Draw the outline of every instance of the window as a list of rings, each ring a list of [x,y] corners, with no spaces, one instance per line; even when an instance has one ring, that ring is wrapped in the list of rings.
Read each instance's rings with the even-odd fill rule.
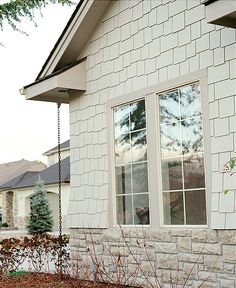
[[[140,100],[140,101],[114,108],[113,112],[114,120],[114,127],[115,141],[114,145],[115,159],[115,170],[116,192],[116,201],[117,223],[123,225],[149,225],[149,204],[148,181],[147,152],[146,125],[145,100]]]
[[[190,85],[184,86],[174,90],[159,94],[159,113],[161,158],[162,186],[164,225],[206,225],[206,207],[204,165],[204,151],[203,142],[202,119],[200,93],[200,86],[198,82]]]
[[[110,162],[110,185],[112,193],[109,198],[113,224],[130,225],[149,225],[153,228],[158,228],[162,226],[189,227],[207,225],[207,203],[209,206],[210,196],[206,191],[211,191],[211,183],[205,172],[209,170],[210,154],[208,145],[203,146],[210,141],[209,122],[205,120],[203,128],[203,117],[208,120],[207,91],[207,75],[205,70],[188,74],[140,91],[109,100],[108,105],[108,124],[112,131],[113,138],[110,147],[112,152]]]

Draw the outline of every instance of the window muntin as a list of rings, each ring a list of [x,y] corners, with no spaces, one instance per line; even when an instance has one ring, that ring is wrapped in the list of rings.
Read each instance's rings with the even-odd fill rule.
[[[136,102],[114,108],[113,112],[114,118],[114,128],[115,140],[114,144],[115,158],[115,171],[116,193],[116,204],[117,222],[122,225],[149,225],[149,204],[148,181],[147,152],[146,125],[146,121],[145,100],[141,100]]]
[[[177,89],[159,94],[160,128],[161,159],[162,181],[163,204],[164,220],[164,225],[206,225],[206,207],[204,161],[202,122],[201,104],[200,95],[200,86],[198,82],[193,84],[184,86]]]

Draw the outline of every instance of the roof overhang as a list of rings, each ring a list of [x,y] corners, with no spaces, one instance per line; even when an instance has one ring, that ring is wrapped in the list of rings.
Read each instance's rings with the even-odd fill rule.
[[[80,59],[80,55],[87,43],[94,30],[96,29],[98,23],[104,14],[109,5],[112,3],[112,0],[80,0],[80,1],[66,26],[47,59],[42,68],[38,76],[37,75],[37,80],[63,68],[64,67]]]
[[[57,72],[45,77],[38,80],[26,86],[20,90],[21,94],[24,95],[27,100],[34,100],[52,102],[69,103],[69,91],[86,91],[86,60],[84,59],[77,62]]]
[[[236,1],[234,0],[208,0],[204,2],[204,3],[206,7],[206,14],[207,22],[213,24],[229,27],[234,28],[236,28]]]

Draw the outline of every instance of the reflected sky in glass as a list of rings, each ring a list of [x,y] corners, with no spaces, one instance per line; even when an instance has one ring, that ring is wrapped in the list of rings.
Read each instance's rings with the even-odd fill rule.
[[[182,138],[183,154],[187,154],[197,152],[203,151],[203,138],[202,125],[202,121],[201,117],[198,117],[190,119],[181,121],[182,125],[181,124],[182,134]]]
[[[115,157],[116,165],[125,165],[131,162],[131,151],[130,134],[124,134],[115,140]]]
[[[163,158],[167,157],[171,157],[179,155],[181,155],[181,140],[180,123],[173,123],[171,124],[161,124],[161,148],[162,156]]]
[[[139,131],[131,133],[131,142],[132,162],[143,161],[147,160],[147,147],[146,134],[146,130],[143,130]]]
[[[145,100],[141,100],[141,101],[134,103],[130,105],[130,127],[131,129],[129,130],[133,131],[142,129],[146,127],[146,123],[145,106]]]
[[[201,110],[200,93],[199,84],[194,84],[179,89],[180,96],[181,116],[182,119],[191,117],[200,116],[201,114]]]
[[[130,106],[128,105],[124,106],[122,106],[114,109],[114,114],[115,132],[115,138],[121,137],[120,136],[121,134],[126,133],[129,131],[129,122]]]
[[[159,100],[160,114],[160,118],[161,122],[166,122],[166,123],[170,122],[174,122],[179,120],[180,118],[180,114],[179,97],[178,90],[176,91],[165,93],[160,95]]]

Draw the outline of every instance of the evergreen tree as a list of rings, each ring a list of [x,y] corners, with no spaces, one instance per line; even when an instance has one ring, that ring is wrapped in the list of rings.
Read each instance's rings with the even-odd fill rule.
[[[52,231],[53,223],[52,212],[50,209],[47,197],[46,196],[46,188],[45,190],[43,181],[39,180],[36,184],[35,190],[35,194],[31,197],[31,205],[30,218],[29,225],[27,226],[29,234],[43,234],[43,233]]]

